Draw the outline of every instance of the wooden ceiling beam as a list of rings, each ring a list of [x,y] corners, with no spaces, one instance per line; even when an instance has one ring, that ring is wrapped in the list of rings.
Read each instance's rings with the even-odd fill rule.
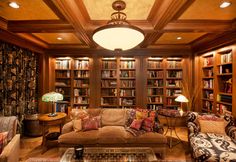
[[[177,21],[173,21],[167,24],[162,31],[163,32],[206,32],[210,33],[215,32],[222,32],[226,31],[231,30],[232,26],[232,21],[218,20],[175,20]]]
[[[2,29],[7,30],[8,22],[7,20],[1,17],[0,18],[0,29]]]
[[[70,33],[75,31],[71,24],[58,20],[25,20],[23,21],[8,21],[8,30],[12,32],[19,33]]]
[[[74,28],[76,32],[77,37],[84,43],[90,47],[92,48],[96,47],[95,43],[92,41],[91,37],[87,34],[85,29],[87,24],[86,21],[83,16],[80,10],[77,5],[76,0],[54,0],[54,1],[64,14],[66,18],[71,24]]]
[[[46,5],[61,19],[59,20],[66,21],[67,21],[65,17],[61,12],[56,6],[53,2],[53,0],[43,0]]]

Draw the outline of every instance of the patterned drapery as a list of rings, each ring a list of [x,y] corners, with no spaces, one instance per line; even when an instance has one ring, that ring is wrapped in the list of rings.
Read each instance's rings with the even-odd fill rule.
[[[38,109],[38,103],[37,105],[38,97],[38,82],[38,55],[28,50],[18,47],[14,45],[3,42],[0,41],[0,100],[0,113],[5,116],[9,116],[14,115],[20,118],[25,114],[29,114],[36,113]]]

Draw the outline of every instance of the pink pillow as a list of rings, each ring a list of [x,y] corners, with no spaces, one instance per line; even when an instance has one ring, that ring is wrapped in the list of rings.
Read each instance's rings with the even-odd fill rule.
[[[149,118],[145,118],[143,121],[142,125],[142,129],[143,129],[149,132],[153,131],[154,122],[154,118],[152,117],[147,117]]]
[[[142,121],[144,120],[140,119],[134,119],[130,126],[130,128],[132,128],[138,130],[139,130],[142,124]]]
[[[100,116],[95,116],[97,117],[92,117],[83,119],[82,122],[82,129],[83,131],[92,130],[96,130],[101,126],[100,121]]]
[[[0,135],[0,154],[1,154],[4,148],[7,144],[7,140],[8,132],[1,132]]]

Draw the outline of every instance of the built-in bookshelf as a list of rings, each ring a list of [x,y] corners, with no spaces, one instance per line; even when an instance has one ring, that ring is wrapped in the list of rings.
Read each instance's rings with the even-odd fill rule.
[[[181,58],[167,58],[166,61],[166,70],[165,89],[165,93],[166,101],[165,108],[173,109],[177,109],[180,105],[180,103],[175,101],[175,98],[179,95],[177,94],[182,94],[183,90],[182,84],[183,74],[183,59]]]
[[[87,108],[89,107],[90,93],[90,71],[90,67],[89,58],[83,57],[81,58],[75,58],[74,60],[73,79],[73,107],[76,108]]]
[[[136,79],[135,58],[121,57],[119,61],[120,61],[119,74],[119,96],[119,106],[123,108],[132,108],[136,106],[136,90],[135,85]]]
[[[64,101],[67,101],[69,104],[71,100],[71,64],[72,62],[71,58],[56,58],[55,63],[55,91],[59,93],[63,94]]]
[[[146,104],[148,109],[158,110],[159,109],[164,107],[164,67],[163,58],[157,57],[151,57],[147,58],[147,89],[147,99]]]
[[[214,96],[214,58],[213,60],[215,54],[211,53],[202,56],[202,92],[202,112],[209,112],[209,113],[213,112],[213,108],[214,104],[213,102]]]

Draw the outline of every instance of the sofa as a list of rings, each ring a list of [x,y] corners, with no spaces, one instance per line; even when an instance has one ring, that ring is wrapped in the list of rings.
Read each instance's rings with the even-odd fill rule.
[[[231,115],[227,114],[221,117],[213,114],[202,114],[195,112],[189,112],[187,115],[187,122],[189,142],[192,153],[192,157],[197,161],[236,161],[236,128],[234,125],[234,119]]]
[[[9,116],[11,117],[0,117],[0,132],[8,132],[6,137],[7,143],[3,149],[0,155],[0,162],[18,162],[19,160],[20,142],[20,134],[16,134],[17,126],[17,121],[18,123],[17,117],[13,116]]]
[[[86,109],[86,112],[91,116],[100,116],[101,123],[101,127],[96,130],[82,131],[74,131],[73,126],[73,120],[65,124],[62,129],[62,134],[60,135],[58,140],[61,147],[70,147],[78,145],[82,145],[86,147],[144,147],[151,147],[155,153],[159,154],[164,159],[165,155],[167,140],[165,136],[161,133],[158,133],[159,130],[148,132],[141,133],[140,135],[134,136],[133,134],[126,130],[127,126],[127,121],[131,120],[129,115],[131,110],[129,109],[114,109],[103,108],[99,109]]]

